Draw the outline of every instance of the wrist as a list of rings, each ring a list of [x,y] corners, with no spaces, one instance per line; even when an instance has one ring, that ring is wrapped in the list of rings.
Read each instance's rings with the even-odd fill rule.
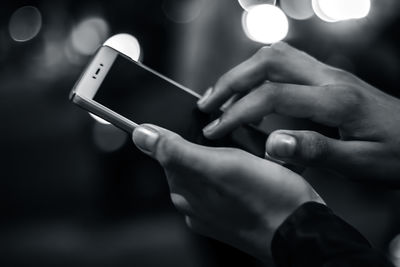
[[[284,207],[282,207],[276,212],[275,216],[270,216],[269,225],[270,232],[272,233],[271,236],[273,236],[275,233],[284,222],[302,206],[307,203],[315,203],[320,204],[326,206],[325,202],[315,190],[311,186],[306,190],[309,191],[301,196],[298,200],[291,203],[287,203]]]

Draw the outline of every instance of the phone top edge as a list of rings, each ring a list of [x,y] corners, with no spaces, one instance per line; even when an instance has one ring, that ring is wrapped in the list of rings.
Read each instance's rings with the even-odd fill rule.
[[[199,99],[201,98],[201,95],[194,91],[173,80],[154,70],[142,63],[137,61],[134,61],[132,60],[134,63],[147,70],[153,73],[163,79],[176,86],[180,89]]]
[[[182,85],[158,72],[139,61],[137,61],[133,59],[121,51],[108,45],[104,45],[100,48],[105,47],[111,49],[119,55],[124,57],[143,68],[166,80],[171,83],[195,97],[199,99],[201,98],[201,95],[194,91]]]
[[[108,72],[112,66],[119,53],[115,50],[111,48],[107,47],[109,49],[102,49],[105,47],[103,46],[98,49],[89,62],[83,71],[80,77],[75,84],[73,88],[71,93],[75,92],[76,93],[89,99],[93,99],[101,85]],[[102,69],[100,73],[96,72],[99,68]]]

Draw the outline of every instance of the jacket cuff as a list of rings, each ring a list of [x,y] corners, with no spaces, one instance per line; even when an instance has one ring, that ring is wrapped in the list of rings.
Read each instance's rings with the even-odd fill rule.
[[[271,245],[272,255],[275,262],[279,267],[299,266],[320,266],[331,259],[340,255],[351,253],[358,253],[371,248],[370,244],[360,233],[347,223],[333,213],[327,206],[314,202],[307,202],[301,206],[285,220],[275,233]]]

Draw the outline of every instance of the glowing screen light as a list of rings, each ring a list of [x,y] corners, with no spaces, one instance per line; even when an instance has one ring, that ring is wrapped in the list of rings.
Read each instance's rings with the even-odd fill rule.
[[[283,39],[287,36],[289,28],[289,23],[287,18],[283,11],[276,6],[267,4],[257,5],[252,7],[246,12],[244,12],[242,21],[244,30],[246,34],[251,40],[262,43],[269,44],[275,43]]]
[[[9,24],[9,32],[11,37],[14,41],[21,42],[25,42],[30,40],[34,38],[39,32],[42,26],[42,18],[40,13],[38,9],[32,6],[24,6],[15,11],[12,15]]]
[[[312,0],[312,6],[314,11],[318,17],[325,21],[330,22],[334,22],[347,20],[354,19],[360,19],[365,17],[369,14],[371,7],[371,0]]]
[[[390,255],[389,255],[393,263],[396,267],[400,267],[400,235],[398,235],[390,242],[389,251]]]

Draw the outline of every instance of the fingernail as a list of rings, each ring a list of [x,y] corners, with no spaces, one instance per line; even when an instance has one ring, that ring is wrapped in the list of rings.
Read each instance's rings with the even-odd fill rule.
[[[211,87],[208,89],[207,90],[203,96],[203,97],[196,103],[200,106],[204,105],[211,94],[212,94],[213,88]]]
[[[221,120],[219,119],[217,119],[215,120],[205,127],[203,130],[204,133],[213,131],[219,124]]]
[[[151,153],[154,151],[159,135],[154,129],[142,127],[138,126],[140,127],[136,128],[132,135],[133,142],[134,142],[137,147],[141,150],[146,153]]]
[[[239,96],[237,95],[235,95],[229,99],[221,106],[221,110],[224,112],[230,108],[239,98]]]
[[[265,159],[280,165],[282,165],[286,164],[286,162],[281,160],[276,159],[269,155],[269,154],[266,150],[265,155],[264,159],[265,157]]]
[[[296,139],[292,136],[285,134],[277,134],[274,139],[273,148],[274,146],[273,152],[274,155],[283,158],[289,158],[294,156],[296,148],[297,143]]]

